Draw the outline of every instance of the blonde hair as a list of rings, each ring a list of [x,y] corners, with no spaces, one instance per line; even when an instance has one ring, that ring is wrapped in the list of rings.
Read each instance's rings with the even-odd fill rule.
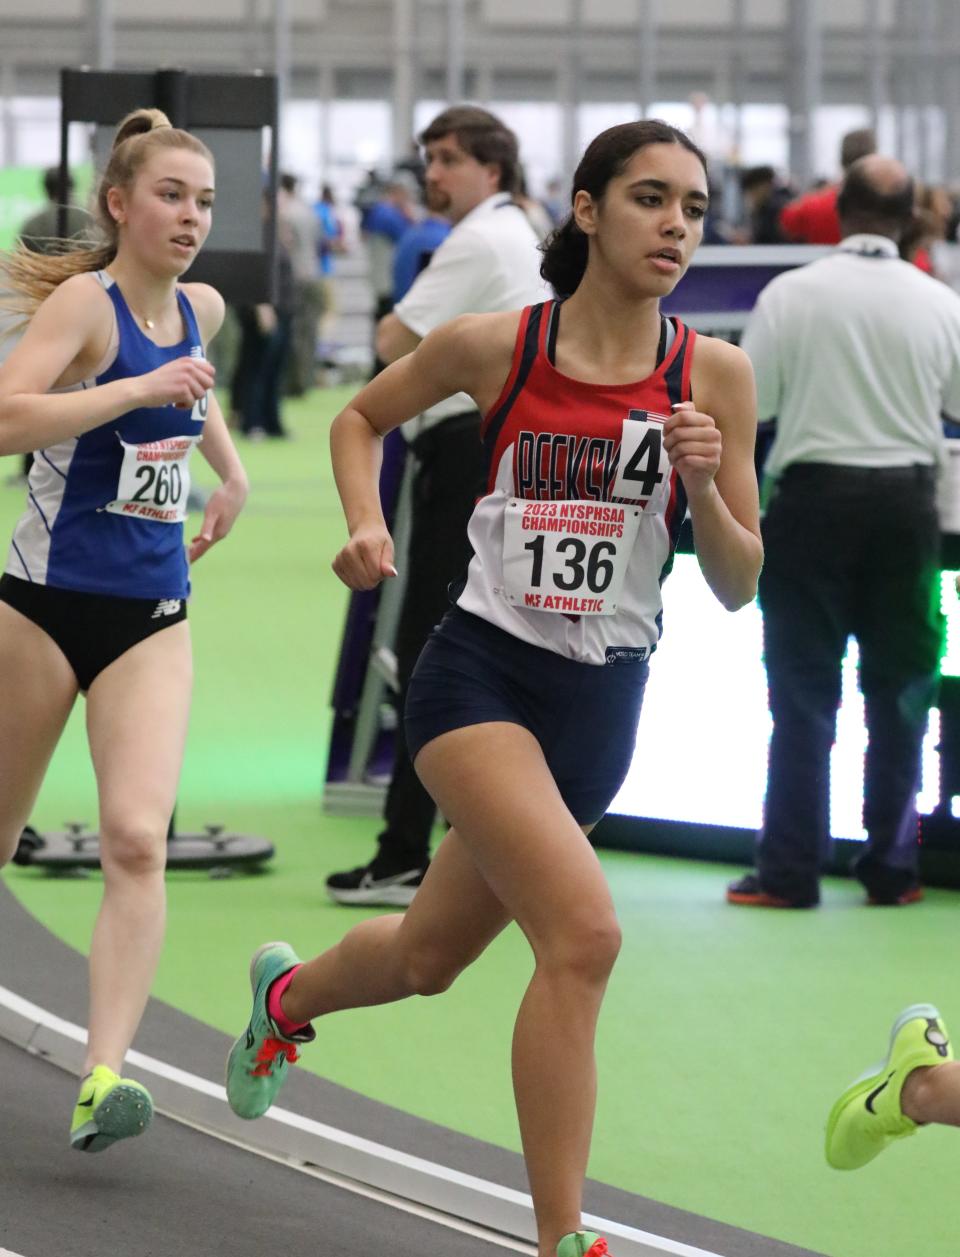
[[[118,125],[107,166],[99,182],[94,213],[100,238],[94,241],[58,240],[50,242],[58,248],[58,252],[41,254],[29,251],[21,242],[12,251],[0,255],[0,284],[8,290],[0,302],[4,310],[28,319],[49,295],[65,280],[77,274],[97,271],[109,265],[116,256],[119,240],[118,226],[108,209],[108,193],[113,187],[130,188],[138,171],[153,151],[162,148],[186,149],[204,157],[213,165],[213,157],[206,145],[186,131],[173,127],[165,114],[157,109],[142,108],[129,113]]]

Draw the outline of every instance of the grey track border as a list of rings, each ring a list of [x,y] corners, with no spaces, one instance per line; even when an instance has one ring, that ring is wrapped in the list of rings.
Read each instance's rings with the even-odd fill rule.
[[[281,1112],[254,1123],[240,1121],[228,1109],[222,1095],[222,1065],[231,1041],[226,1035],[152,998],[133,1047],[148,1059],[133,1069],[148,1083],[161,1110],[251,1147],[318,1167],[524,1240],[535,1238],[523,1161],[518,1155],[384,1105],[302,1070],[293,1070],[283,1089]],[[78,1074],[82,1061],[82,1047],[68,1027],[85,1024],[87,993],[86,959],[38,924],[0,880],[0,954],[4,959],[1,983],[13,996],[0,1002],[0,1035]],[[590,1180],[586,1185],[584,1205],[587,1214],[603,1220],[619,1257],[820,1257],[817,1253],[732,1227]],[[243,989],[245,964],[238,959],[238,989]],[[41,1017],[15,998],[47,1011]]]

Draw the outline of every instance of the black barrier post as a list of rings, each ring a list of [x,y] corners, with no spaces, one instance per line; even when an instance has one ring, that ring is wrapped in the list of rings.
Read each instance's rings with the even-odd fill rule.
[[[58,186],[57,223],[57,234],[60,239],[66,239],[68,228],[68,212],[69,184],[70,180],[68,158],[68,145],[69,123],[66,112],[62,110],[60,128],[60,156]]]
[[[162,110],[175,128],[188,129],[188,77],[186,71],[174,69],[163,69],[156,73],[156,108]]]
[[[188,280],[211,283],[229,303],[256,304],[273,300],[277,166],[278,92],[277,76],[258,72],[247,74],[195,74],[171,67],[152,72],[105,71],[61,69],[61,129],[59,234],[66,235],[66,187],[68,176],[68,135],[71,122],[84,122],[113,127],[129,112],[141,107],[159,107],[177,127],[189,129],[208,145],[216,158],[221,204],[230,211],[219,218],[215,215],[211,239],[189,270]],[[262,129],[270,128],[271,137],[267,184],[269,211],[265,221],[262,212]]]

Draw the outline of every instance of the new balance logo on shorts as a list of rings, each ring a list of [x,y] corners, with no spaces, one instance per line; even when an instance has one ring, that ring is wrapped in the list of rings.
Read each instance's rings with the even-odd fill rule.
[[[153,619],[171,616],[180,612],[182,600],[178,599],[165,599],[159,601],[151,617]]]

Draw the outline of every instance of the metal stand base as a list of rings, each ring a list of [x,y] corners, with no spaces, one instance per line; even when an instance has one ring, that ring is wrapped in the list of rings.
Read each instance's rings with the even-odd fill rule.
[[[322,806],[325,813],[332,815],[381,817],[386,797],[386,785],[366,782],[345,781],[333,782],[328,781],[324,787]]]
[[[170,833],[167,846],[167,867],[175,869],[206,869],[213,878],[229,877],[236,871],[255,872],[276,853],[274,846],[264,838],[227,832],[222,824],[208,824],[204,833]],[[85,822],[69,822],[65,831],[40,834],[31,829],[25,830],[14,858],[19,865],[46,868],[49,872],[77,876],[100,867],[99,834],[88,832]]]

